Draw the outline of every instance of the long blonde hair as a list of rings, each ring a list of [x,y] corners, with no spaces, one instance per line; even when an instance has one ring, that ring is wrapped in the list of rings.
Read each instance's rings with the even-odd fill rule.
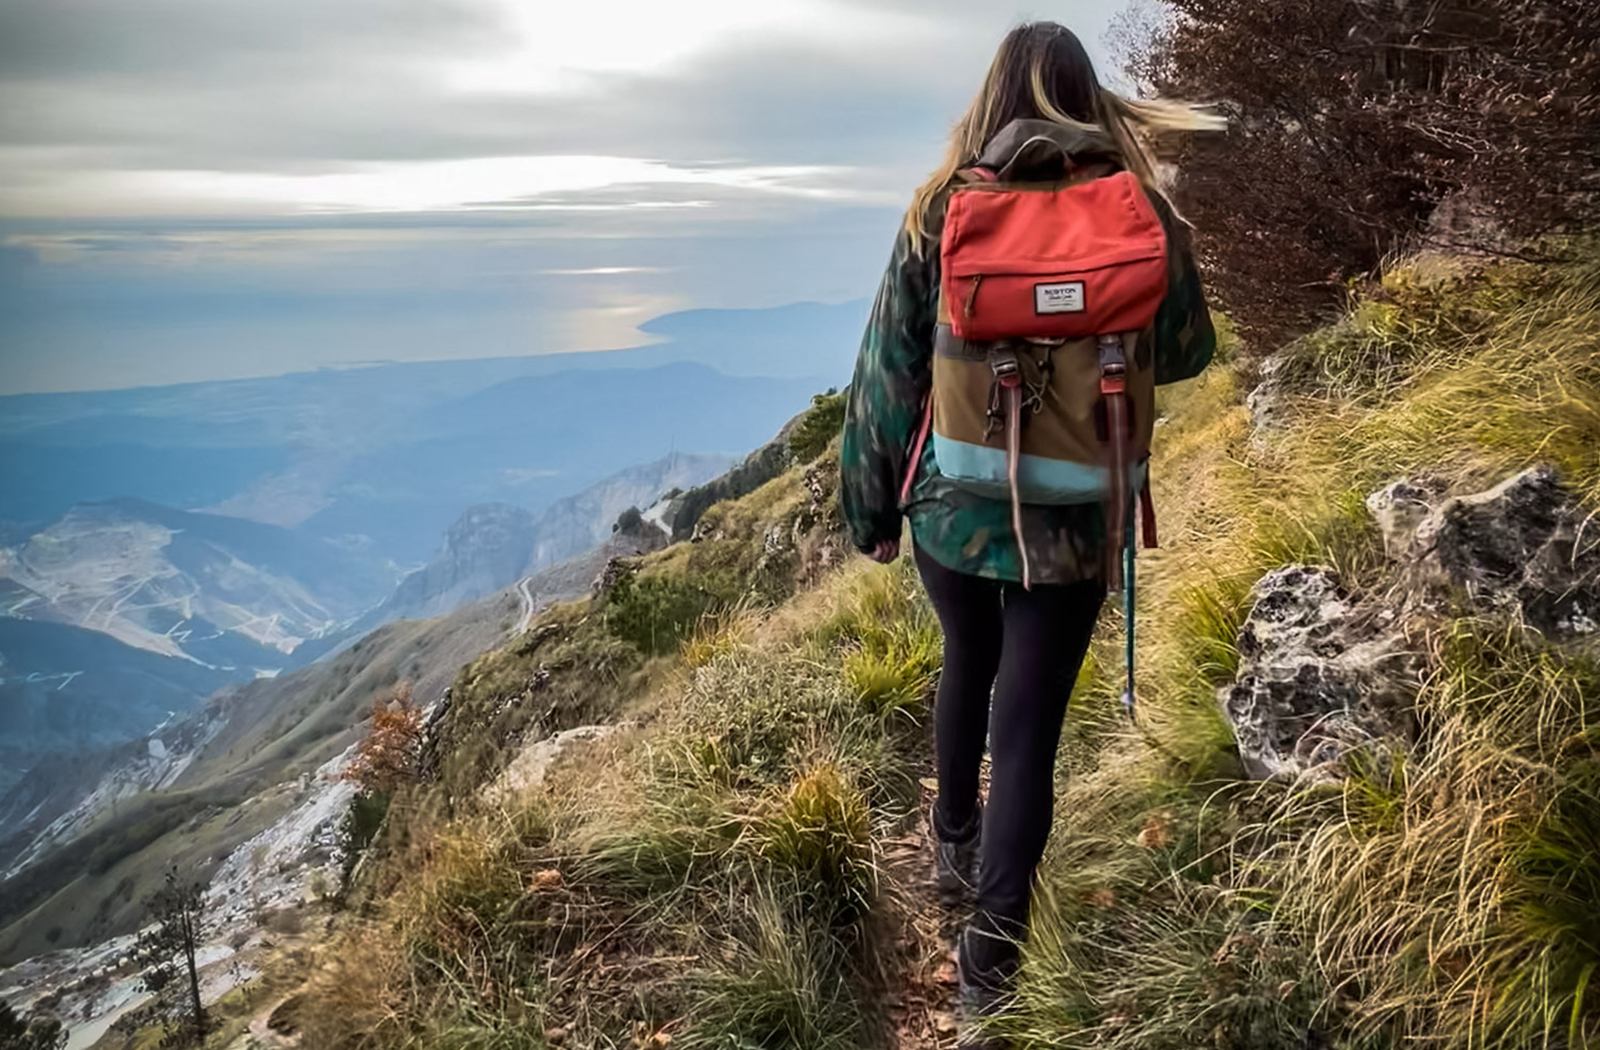
[[[1013,120],[1027,118],[1051,120],[1073,129],[1108,136],[1116,148],[1118,161],[1152,193],[1165,196],[1164,180],[1150,149],[1150,140],[1179,131],[1221,130],[1227,124],[1222,118],[1190,103],[1129,99],[1099,85],[1092,62],[1075,33],[1053,22],[1034,22],[1014,28],[1002,42],[976,98],[954,128],[943,162],[915,193],[903,223],[914,250],[920,255],[932,240],[946,192],[954,183],[958,172],[975,164],[992,137]]]

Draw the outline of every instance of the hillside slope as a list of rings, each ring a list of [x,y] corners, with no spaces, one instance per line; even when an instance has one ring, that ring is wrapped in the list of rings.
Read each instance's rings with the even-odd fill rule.
[[[1580,520],[1600,499],[1600,269],[1433,259],[1398,267],[1342,321],[1284,350],[1252,412],[1244,403],[1258,366],[1229,352],[1202,379],[1165,391],[1155,476],[1166,547],[1142,560],[1141,722],[1126,726],[1117,703],[1118,623],[1109,617],[1068,722],[1056,824],[1009,1036],[1022,1047],[1217,1048],[1584,1047],[1600,1034],[1600,998],[1585,991],[1600,962],[1592,902],[1600,896],[1594,628],[1540,639],[1477,582],[1434,589],[1410,574],[1414,560],[1384,545],[1394,517],[1369,495],[1402,478],[1417,479],[1430,515],[1484,502],[1449,503],[1539,464],[1553,464]],[[831,452],[738,500],[713,507],[690,541],[623,567],[596,599],[554,608],[514,644],[465,667],[424,779],[383,836],[360,914],[323,956],[297,1017],[315,1046],[934,1047],[949,1021],[939,917],[925,897],[926,702],[938,665],[938,634],[908,565],[846,567],[834,512]],[[1240,752],[1248,726],[1228,703],[1258,665],[1275,580],[1332,580],[1337,609],[1363,609],[1407,640],[1403,672],[1386,677],[1395,730],[1335,746],[1315,776],[1252,780]],[[627,722],[518,795],[482,793],[521,752],[557,731],[594,722]],[[1582,545],[1568,548],[1579,594],[1592,586]]]

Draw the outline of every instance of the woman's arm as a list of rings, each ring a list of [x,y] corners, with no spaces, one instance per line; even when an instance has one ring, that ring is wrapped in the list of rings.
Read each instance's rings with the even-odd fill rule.
[[[1155,382],[1162,385],[1197,376],[1211,361],[1216,345],[1215,333],[1192,254],[1189,228],[1175,218],[1165,201],[1155,198],[1154,203],[1168,234],[1169,248],[1169,283],[1167,295],[1158,311],[1154,325]]]
[[[860,551],[871,553],[899,540],[901,529],[899,490],[928,383],[936,303],[936,260],[919,258],[911,250],[908,237],[902,230],[880,285],[862,343],[848,395],[842,445],[840,500],[851,540]]]

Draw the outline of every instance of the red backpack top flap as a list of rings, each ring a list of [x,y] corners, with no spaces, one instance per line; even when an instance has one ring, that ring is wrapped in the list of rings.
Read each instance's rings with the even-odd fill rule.
[[[1167,290],[1167,234],[1141,185],[1132,173],[1120,172],[1073,185],[1045,188],[982,184],[960,188],[950,196],[941,244],[943,290],[954,334],[964,339],[985,341],[1009,338],[1079,338],[1141,330],[1151,325]]]

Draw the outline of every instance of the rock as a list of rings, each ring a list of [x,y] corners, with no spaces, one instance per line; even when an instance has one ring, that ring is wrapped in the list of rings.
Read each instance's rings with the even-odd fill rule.
[[[1424,585],[1441,583],[1464,591],[1469,601],[1483,609],[1510,612],[1531,628],[1557,641],[1596,637],[1600,632],[1600,522],[1583,509],[1561,484],[1553,467],[1541,466],[1522,472],[1486,492],[1445,501],[1419,524],[1415,533]]]
[[[484,799],[491,804],[503,804],[511,801],[517,795],[541,786],[558,759],[575,744],[602,739],[622,729],[632,727],[628,722],[612,725],[596,725],[574,728],[528,744],[515,755],[500,776],[484,789]]]
[[[633,572],[633,565],[628,559],[612,556],[591,585],[591,592],[595,598],[604,598],[626,576]]]
[[[1241,666],[1235,682],[1219,691],[1219,700],[1234,729],[1245,770],[1255,778],[1319,779],[1340,776],[1344,756],[1358,747],[1384,751],[1383,741],[1406,738],[1411,731],[1410,705],[1416,691],[1417,665],[1398,632],[1377,629],[1378,617],[1358,614],[1330,570],[1292,565],[1265,575],[1253,590],[1254,604],[1237,640]]]
[[[1369,496],[1365,503],[1373,516],[1383,538],[1386,552],[1391,559],[1401,559],[1411,553],[1416,545],[1418,528],[1432,511],[1437,495],[1437,484],[1430,479],[1405,479],[1393,483]]]
[[[1254,432],[1253,441],[1258,444],[1284,428],[1287,419],[1289,403],[1292,393],[1284,377],[1286,356],[1279,354],[1266,358],[1260,365],[1260,383],[1246,396],[1246,407],[1250,413]]]

